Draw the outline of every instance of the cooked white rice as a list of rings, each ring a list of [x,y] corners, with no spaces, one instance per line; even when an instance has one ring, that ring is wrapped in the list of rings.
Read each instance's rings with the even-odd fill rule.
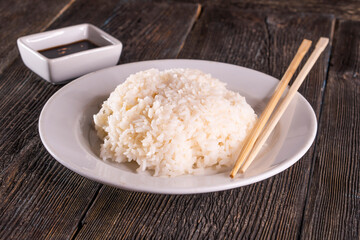
[[[111,93],[109,98],[104,102],[98,114],[94,115],[95,127],[99,137],[104,141],[101,145],[100,156],[103,160],[111,160],[117,162],[125,162],[136,161],[139,166],[138,171],[153,170],[155,176],[175,176],[185,174],[193,174],[203,170],[208,167],[219,168],[224,166],[228,167],[233,165],[240,150],[244,139],[256,120],[256,115],[251,107],[246,103],[245,98],[234,92],[226,89],[225,84],[198,70],[188,69],[173,69],[162,71],[151,69],[131,75]]]

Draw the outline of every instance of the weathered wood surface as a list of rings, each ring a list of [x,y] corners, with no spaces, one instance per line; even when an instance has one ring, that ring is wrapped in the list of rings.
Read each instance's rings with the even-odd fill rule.
[[[204,239],[359,239],[360,220],[359,187],[359,77],[360,48],[359,21],[340,21],[335,19],[359,19],[360,3],[355,1],[326,1],[306,0],[302,1],[266,0],[245,1],[159,0],[106,1],[62,0],[51,2],[36,0],[36,2],[0,2],[0,25],[2,46],[0,53],[0,239],[106,239],[172,238],[183,239],[193,238]],[[256,69],[279,78],[285,70],[301,41],[305,37],[315,41],[321,36],[330,37],[331,43],[313,69],[300,91],[313,107],[320,122],[318,136],[315,143],[301,160],[283,173],[262,182],[238,189],[206,194],[178,196],[146,194],[121,190],[105,186],[86,179],[68,170],[57,162],[47,153],[40,140],[37,128],[39,114],[47,99],[62,86],[49,85],[25,67],[17,55],[15,39],[22,35],[84,22],[93,23],[123,41],[124,49],[120,63],[163,58],[197,58],[231,63]],[[331,52],[330,72],[328,67]],[[200,3],[201,5],[180,2]]]
[[[239,7],[249,9],[255,9],[264,11],[269,12],[287,13],[291,12],[296,13],[303,13],[332,14],[338,18],[345,19],[354,19],[360,20],[360,1],[339,1],[335,0],[325,1],[319,1],[313,0],[305,1],[291,0],[293,1],[283,0],[268,1],[266,0],[257,0],[253,1],[249,0],[242,1],[234,0],[228,0],[233,4]]]
[[[169,1],[183,2],[200,3],[205,7],[209,5],[218,4],[223,6],[232,7],[237,7],[249,11],[260,11],[270,13],[275,13],[280,14],[285,13],[306,13],[327,14],[331,14],[335,15],[338,19],[345,19],[360,20],[360,2],[351,0],[341,0],[343,1],[333,0],[322,1],[316,0],[306,0],[302,1],[296,0],[214,0],[210,1],[206,0],[171,0]],[[154,0],[162,2],[170,0]]]
[[[291,239],[299,237],[304,206],[306,198],[313,148],[307,154],[303,159],[292,168],[270,179],[247,187],[221,192],[196,195],[176,196],[135,193],[116,189],[109,187],[102,187],[93,205],[89,210],[83,221],[83,227],[77,236],[80,239],[100,238],[137,239],[147,238],[152,239],[170,238],[185,239],[193,238],[206,239],[276,238]],[[248,13],[234,9],[207,6],[201,14],[178,57],[183,58],[199,58],[227,62],[253,68],[270,74],[279,77],[286,69],[302,40],[305,37],[315,41],[321,36],[330,37],[335,20],[330,16],[304,15],[264,15],[260,13]],[[322,96],[322,87],[326,78],[330,46],[315,67],[308,79],[311,83],[305,85],[301,91],[314,107],[319,115]]]
[[[359,239],[360,233],[360,119],[360,22],[348,21],[340,21],[335,37],[334,47],[325,94],[319,129],[319,138],[317,142],[316,151],[312,167],[311,184],[303,221],[302,238],[307,239]]]
[[[50,1],[46,2],[43,0],[26,1],[17,0],[13,1],[0,1],[0,73],[14,61],[18,54],[16,43],[17,38],[25,35],[42,31],[46,29],[52,22],[56,20],[59,15],[70,7],[74,0],[68,0]]]
[[[0,172],[0,239],[21,239],[68,238],[76,233],[80,221],[101,185],[73,173],[58,163],[47,153],[40,140],[37,127],[38,117],[43,106],[49,97],[61,87],[51,85],[42,80],[25,67],[19,58],[1,75],[0,88],[0,94],[2,102],[0,106],[1,116],[0,127],[0,155],[1,159]],[[68,25],[74,22],[80,8],[83,15],[82,21],[93,23],[106,29],[107,19],[113,19],[124,20],[124,18],[115,16],[120,12],[128,12],[126,19],[130,24],[135,23],[126,31],[113,27],[112,35],[123,40],[125,44],[134,43],[132,50],[132,60],[136,60],[136,54],[139,49],[139,60],[142,53],[154,58],[158,56],[167,57],[175,57],[179,50],[198,13],[198,4],[177,4],[175,9],[171,4],[134,4],[104,5],[102,1],[94,2],[90,5],[80,1],[73,4],[65,14],[57,20],[51,28]],[[170,33],[170,37],[162,41],[162,49],[158,44],[157,38]],[[139,21],[138,9],[142,9],[141,16],[145,21]],[[153,49],[152,56],[150,50],[141,50],[145,46],[149,49]],[[143,31],[147,29],[145,39]],[[136,42],[140,43],[136,49]]]

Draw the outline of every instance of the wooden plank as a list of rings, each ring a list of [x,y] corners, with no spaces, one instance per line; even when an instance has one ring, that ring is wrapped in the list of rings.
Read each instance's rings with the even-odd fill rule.
[[[155,3],[140,3],[130,4],[120,4],[109,20],[103,27],[104,30],[111,33],[123,42],[124,46],[123,52],[120,61],[120,63],[157,59],[175,58],[179,52],[185,40],[200,12],[200,5],[196,4],[180,3]]]
[[[0,94],[2,102],[0,106],[0,207],[0,239],[23,239],[70,238],[77,230],[79,222],[96,195],[101,185],[73,173],[58,163],[47,153],[40,140],[37,128],[38,117],[44,104],[51,95],[61,87],[52,85],[42,80],[24,66],[19,58],[8,67],[0,77]],[[110,34],[120,39],[126,44],[139,41],[138,47],[146,46],[154,51],[147,50],[141,51],[133,45],[131,49],[135,52],[127,51],[134,61],[136,51],[151,57],[172,57],[176,56],[188,31],[189,31],[198,11],[198,6],[194,4],[176,4],[174,9],[170,4],[119,4],[94,0],[90,5],[85,1],[77,1],[49,28],[56,28],[82,22],[89,22],[102,27],[106,30],[115,31]],[[120,16],[122,12],[126,12],[126,19],[128,28],[123,29],[112,21],[120,25],[124,19]],[[159,37],[167,34],[171,36],[162,42],[163,49],[156,45]],[[81,8],[82,19],[78,20],[78,13]],[[138,59],[146,57],[139,54]],[[140,15],[139,8],[144,10]],[[147,28],[146,35],[142,30]],[[176,29],[172,28],[176,24]]]
[[[60,88],[45,82],[25,67],[20,58],[17,58],[13,64],[6,68],[1,76],[0,87],[0,94],[2,102],[0,106],[0,125],[1,129],[0,142],[0,235],[2,239],[23,239],[68,238],[76,231],[79,222],[96,195],[101,185],[73,173],[58,163],[47,153],[40,140],[37,127],[38,117],[44,104],[51,95]],[[66,13],[67,17],[62,16],[52,26],[64,26],[71,25],[78,12],[80,6],[85,17],[81,21],[102,24],[114,9],[115,3],[109,3],[105,4],[101,1],[92,1],[91,7],[82,0],[71,5]],[[103,11],[94,12],[93,7]],[[33,22],[34,26],[41,24]]]
[[[33,121],[37,121],[41,108],[49,97],[61,87],[59,86],[53,86],[44,81],[24,66],[19,56],[12,65],[1,74],[0,89],[0,94],[2,101],[2,105],[0,105],[1,118],[0,143],[0,151],[7,155],[1,163],[4,169],[11,160],[11,156],[18,153],[26,143],[17,147],[8,144],[13,141],[21,140],[26,142],[26,140],[19,138],[18,134],[19,128],[23,129],[27,129],[28,125]],[[73,3],[70,9],[61,15],[48,29],[53,29],[86,22],[99,26],[103,25],[113,12],[117,5],[116,1],[103,3],[100,1],[95,1],[90,4],[83,0]],[[26,109],[25,106],[32,103],[40,104],[38,114],[33,114],[34,109]],[[80,12],[84,15],[80,20],[78,14]],[[24,113],[28,114],[27,117]]]
[[[205,7],[217,4],[221,6],[229,6],[249,11],[260,11],[264,12],[281,14],[282,13],[288,14],[289,13],[305,13],[328,14],[333,14],[336,18],[345,19],[360,20],[360,1],[346,0],[339,1],[335,0],[330,1],[308,0],[301,1],[295,0],[215,0],[211,1],[203,0],[172,0],[178,2],[184,2],[199,3]],[[165,0],[163,0],[155,0],[161,2]]]
[[[29,34],[43,31],[54,21],[56,20],[60,13],[61,13],[70,7],[75,0],[70,0],[48,1],[41,0],[27,1],[16,0],[14,1],[0,1],[0,32],[1,30],[0,39],[1,44],[0,47],[0,73],[15,60],[18,55],[16,43],[17,38]]]
[[[298,237],[301,223],[307,190],[311,162],[314,147],[294,166],[282,173],[265,181],[245,187],[232,190],[213,193],[193,195],[160,195],[131,192],[108,187],[103,187],[93,205],[82,222],[83,226],[76,238],[83,239],[105,238],[124,239],[158,239],[165,238],[188,239],[192,238],[207,239],[262,239],[272,238],[293,239]],[[180,58],[196,58],[213,60],[237,64],[256,69],[278,77],[283,73],[304,37],[315,40],[322,36],[330,37],[333,30],[334,20],[331,16],[303,15],[266,15],[259,13],[239,11],[233,8],[223,8],[206,6],[179,55]],[[322,86],[326,75],[329,53],[329,47],[311,72],[309,79],[313,82],[304,86],[301,91],[315,108],[317,114],[319,114],[322,95]]]
[[[302,232],[302,239],[360,239],[360,233],[360,139],[360,25],[359,21],[340,21],[335,37],[335,44],[328,79],[319,129],[320,134],[312,167],[311,184],[309,191],[309,199],[306,206]]]
[[[277,0],[273,1],[265,0],[254,0],[256,1],[248,0],[243,1],[233,0],[229,0],[228,3],[242,8],[266,11],[270,13],[275,13],[273,12],[282,13],[305,13],[328,14],[334,14],[337,18],[346,19],[360,20],[360,2],[353,1],[349,0],[341,1],[322,1],[314,0],[300,1],[294,0],[290,1],[286,0]]]

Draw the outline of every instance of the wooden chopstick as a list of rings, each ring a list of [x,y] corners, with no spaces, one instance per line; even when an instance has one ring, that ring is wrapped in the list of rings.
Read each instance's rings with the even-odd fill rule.
[[[234,178],[240,167],[251,150],[256,140],[267,121],[287,86],[289,82],[296,70],[304,56],[307,52],[310,47],[312,42],[310,40],[304,39],[301,44],[296,54],[284,75],[277,87],[274,93],[266,107],[250,133],[249,137],[247,137],[245,143],[235,164],[230,174],[230,177]]]
[[[273,130],[283,114],[297,92],[299,88],[321,54],[326,47],[329,41],[329,38],[320,38],[316,45],[314,50],[307,61],[284,98],[281,102],[271,118],[262,132],[258,138],[250,154],[247,159],[241,167],[240,169],[240,173],[244,173],[250,165],[259,152],[261,148]]]

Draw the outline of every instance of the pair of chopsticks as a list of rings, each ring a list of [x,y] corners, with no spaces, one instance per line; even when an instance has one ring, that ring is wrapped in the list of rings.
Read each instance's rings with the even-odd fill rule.
[[[320,55],[326,47],[330,39],[322,37],[317,43],[314,50],[307,61],[290,88],[286,95],[281,102],[274,113],[273,112],[288,84],[306,53],[307,53],[312,43],[310,40],[304,39],[295,56],[277,87],[274,93],[260,117],[255,124],[250,134],[246,138],[243,147],[237,160],[230,174],[230,178],[234,178],[240,168],[240,173],[244,173],[250,165],[273,130],[293,98],[306,77]],[[269,121],[270,115],[272,117]]]

